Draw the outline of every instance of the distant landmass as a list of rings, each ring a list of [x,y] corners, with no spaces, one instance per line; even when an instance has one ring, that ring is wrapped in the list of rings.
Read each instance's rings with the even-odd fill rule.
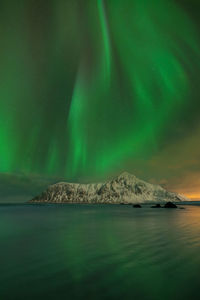
[[[130,173],[125,172],[117,177],[109,181],[102,183],[94,183],[86,184],[74,183],[62,182],[51,185],[42,193],[28,202],[37,203],[87,203],[118,204],[122,203],[125,204],[132,203],[130,204],[139,203],[156,203],[172,201],[174,202],[189,201],[189,199],[181,195],[176,193],[170,192],[158,185],[151,184],[139,179]]]

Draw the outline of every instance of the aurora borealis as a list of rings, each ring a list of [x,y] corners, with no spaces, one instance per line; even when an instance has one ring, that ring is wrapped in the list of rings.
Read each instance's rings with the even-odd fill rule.
[[[199,55],[200,50],[198,1],[146,0],[58,0],[38,1],[26,0],[12,1],[2,0],[0,12],[1,43],[0,58],[1,66],[0,103],[0,166],[1,178],[10,178],[16,175],[24,180],[37,177],[46,182],[52,182],[54,178],[62,178],[69,181],[90,181],[103,180],[125,169],[144,179],[163,184],[176,191],[199,197],[198,187],[192,187],[193,178],[200,178],[199,138],[200,124],[198,119],[200,110],[199,97],[200,92],[199,79],[200,72]],[[10,185],[8,180],[5,186]]]

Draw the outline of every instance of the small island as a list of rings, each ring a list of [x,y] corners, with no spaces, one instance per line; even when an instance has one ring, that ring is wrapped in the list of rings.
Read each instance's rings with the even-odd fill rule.
[[[186,201],[190,200],[179,194],[165,190],[165,189],[158,185],[151,184],[139,179],[135,176],[129,173],[125,172],[110,181],[102,183],[91,183],[87,184],[75,183],[62,182],[51,185],[42,193],[28,202],[31,203],[79,203],[86,204],[90,203],[97,204],[126,204],[157,203],[177,202]]]

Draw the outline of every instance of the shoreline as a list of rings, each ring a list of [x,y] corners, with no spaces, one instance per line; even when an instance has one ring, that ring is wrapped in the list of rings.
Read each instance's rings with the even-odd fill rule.
[[[10,203],[6,203],[4,202],[0,203],[0,206],[25,205],[39,205],[43,206],[48,205],[96,205],[94,206],[103,205],[109,205],[118,206],[116,205],[123,206],[131,206],[137,204],[139,204],[145,206],[149,206],[153,205],[158,204],[164,205],[166,202],[160,202],[138,203],[98,203],[80,202],[48,202],[42,201],[44,202],[21,202],[13,203],[15,202]],[[179,206],[200,206],[200,201],[193,201],[189,202],[172,202],[175,204]]]

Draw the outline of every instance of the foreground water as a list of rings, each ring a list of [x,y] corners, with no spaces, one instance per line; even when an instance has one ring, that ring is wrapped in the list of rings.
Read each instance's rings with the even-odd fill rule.
[[[93,299],[154,299],[195,299],[199,297],[200,247],[200,206],[185,206],[187,209],[154,209],[147,207],[140,209],[134,209],[130,206],[108,205],[0,205],[0,299]]]

